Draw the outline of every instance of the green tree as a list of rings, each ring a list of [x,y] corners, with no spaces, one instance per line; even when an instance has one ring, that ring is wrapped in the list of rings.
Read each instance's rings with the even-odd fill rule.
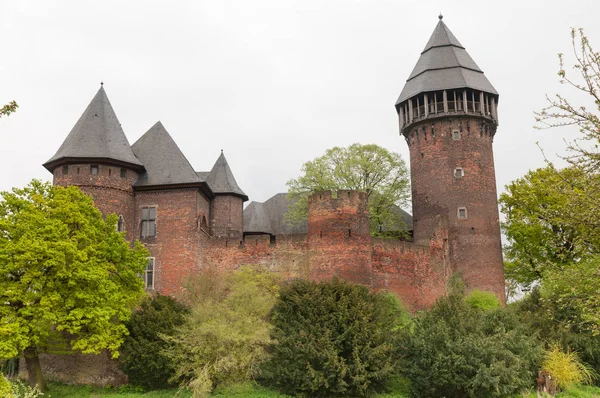
[[[274,328],[272,337],[277,343],[271,347],[272,357],[263,370],[263,376],[272,385],[285,393],[315,397],[348,396],[356,397],[365,396],[382,389],[395,373],[398,358],[396,344],[400,331],[406,324],[401,324],[406,317],[397,299],[389,294],[371,292],[367,287],[340,280],[319,283],[296,279],[282,289],[279,299],[273,310],[272,321]]]
[[[11,101],[10,103],[1,107],[0,108],[0,118],[3,116],[7,116],[14,112],[15,112],[18,107],[17,103],[15,101]]]
[[[363,145],[355,143],[346,148],[335,147],[326,151],[324,155],[305,163],[301,170],[303,175],[287,182],[289,190],[287,195],[293,202],[286,215],[286,221],[294,224],[307,219],[308,203],[308,197],[311,192],[343,189],[364,191],[368,195],[372,234],[377,234],[383,231],[394,231],[404,226],[402,215],[400,208],[408,203],[410,192],[410,184],[409,173],[405,163],[399,154],[391,152],[386,149],[373,144]]]
[[[504,308],[484,310],[472,307],[462,295],[453,294],[438,300],[430,310],[416,315],[413,331],[405,334],[401,345],[403,352],[402,371],[411,380],[414,397],[505,397],[512,396],[527,388],[533,387],[541,361],[543,351],[540,344],[521,323],[519,318]]]
[[[261,267],[244,266],[230,274],[207,271],[201,274],[189,290],[187,297],[193,300],[191,312],[183,325],[177,328],[173,336],[162,336],[171,345],[161,353],[168,357],[175,366],[175,375],[173,380],[183,380],[186,385],[192,389],[195,397],[207,396],[216,386],[251,380],[257,376],[259,365],[268,358],[267,347],[271,341],[270,334],[269,314],[275,302],[280,284],[275,273]]]
[[[590,196],[594,194],[599,181],[597,177],[585,172],[580,167],[569,167],[558,171],[552,165],[526,173],[524,177],[514,181],[507,186],[499,201],[506,218],[501,226],[509,244],[505,249],[506,265],[506,277],[527,286],[536,281],[540,281],[547,270],[562,270],[574,263],[599,251],[600,247],[600,219],[589,206]]]
[[[166,356],[161,353],[162,349],[170,350],[170,347],[165,347],[165,342],[160,335],[172,335],[177,327],[182,325],[189,310],[185,305],[167,296],[157,295],[157,296],[145,299],[126,324],[129,333],[121,348],[121,355],[119,359],[119,366],[128,377],[129,383],[135,386],[140,386],[148,390],[165,388],[169,386],[169,379],[175,375],[175,366]]]
[[[143,282],[139,276],[146,264],[147,252],[139,242],[132,247],[116,229],[117,218],[113,214],[104,219],[89,197],[75,187],[56,187],[34,180],[25,188],[1,193],[0,208],[0,358],[11,358],[24,353],[31,385],[46,389],[41,371],[38,354],[48,348],[49,342],[63,340],[72,349],[87,353],[96,353],[107,348],[115,358],[127,331],[123,322],[130,318],[132,307],[137,305],[143,294]]]

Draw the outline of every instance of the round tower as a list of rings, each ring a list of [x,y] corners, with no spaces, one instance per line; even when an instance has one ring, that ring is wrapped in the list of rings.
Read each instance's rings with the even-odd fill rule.
[[[479,289],[493,292],[505,302],[505,288],[492,143],[498,124],[498,94],[479,68],[444,23],[440,14],[439,22],[396,103],[401,133],[409,146],[411,170],[414,235],[415,243],[427,245],[436,228],[440,227],[440,218],[447,225],[451,267],[460,274],[468,290]]]
[[[77,186],[90,195],[103,215],[115,213],[119,218],[116,228],[126,232],[126,239],[133,240],[134,223],[134,199],[133,186],[144,167],[134,154],[102,86],[99,90],[54,156],[43,165],[52,173],[54,185],[67,186]]]

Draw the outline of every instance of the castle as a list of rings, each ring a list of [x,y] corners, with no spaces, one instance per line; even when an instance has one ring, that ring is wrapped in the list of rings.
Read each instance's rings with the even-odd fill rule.
[[[306,225],[286,226],[282,219],[288,204],[285,195],[279,194],[263,203],[252,202],[244,209],[248,197],[239,186],[222,152],[210,171],[196,171],[161,123],[156,123],[133,145],[129,144],[103,87],[98,91],[57,152],[43,165],[52,173],[56,186],[76,185],[89,194],[103,214],[116,213],[119,217],[118,227],[130,241],[138,238],[151,253],[144,277],[147,289],[173,295],[178,292],[187,277],[207,266],[230,270],[244,264],[263,264],[287,278],[328,279],[335,276],[396,293],[407,306],[414,309],[427,307],[444,294],[450,276],[459,272],[468,289],[476,288],[493,292],[504,302],[504,281],[492,144],[498,123],[498,94],[468,53],[443,22],[441,17],[395,105],[402,135],[410,148],[413,214],[412,224],[413,242],[370,237],[368,208],[365,193],[352,191],[316,192],[309,199],[309,213]]]

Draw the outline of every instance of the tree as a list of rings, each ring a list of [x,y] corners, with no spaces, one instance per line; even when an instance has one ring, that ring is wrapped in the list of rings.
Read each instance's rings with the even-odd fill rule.
[[[600,249],[600,217],[590,205],[590,196],[594,195],[600,181],[597,177],[574,166],[558,170],[551,165],[546,167],[529,172],[523,177],[514,181],[507,186],[499,201],[506,218],[501,225],[509,243],[505,250],[507,262],[506,277],[526,286],[542,279],[546,270],[562,270],[588,256],[599,253]]]
[[[112,214],[104,220],[91,198],[75,187],[62,188],[34,180],[26,188],[0,193],[0,358],[11,358],[24,353],[28,371],[30,384],[45,389],[45,384],[41,371],[38,354],[49,347],[50,342],[62,341],[72,349],[87,353],[97,353],[106,348],[115,357],[127,331],[124,324],[143,295],[143,282],[139,276],[145,268],[148,252],[138,242],[132,247],[116,229],[117,218]]]
[[[17,103],[15,101],[11,101],[10,103],[1,107],[0,108],[0,118],[3,116],[7,116],[14,112],[15,112],[18,107]]]
[[[162,336],[170,345],[161,352],[175,364],[175,374],[172,380],[180,380],[193,390],[194,396],[207,396],[216,386],[251,380],[258,375],[259,365],[268,358],[267,347],[271,342],[270,333],[269,315],[278,294],[279,284],[277,276],[270,270],[260,267],[245,266],[231,273],[204,271],[192,285],[187,298],[193,300],[190,314],[183,325],[177,328],[172,336]]]
[[[277,343],[271,347],[272,357],[263,370],[263,377],[276,388],[288,394],[313,397],[350,396],[355,397],[366,396],[385,387],[386,383],[396,372],[397,358],[396,342],[407,316],[391,294],[371,292],[367,287],[340,280],[319,283],[296,279],[282,288],[279,299],[273,310],[272,323],[274,327],[272,337]]]
[[[324,155],[306,163],[302,167],[303,175],[287,182],[289,188],[288,196],[294,203],[290,207],[286,216],[286,221],[296,223],[306,220],[308,208],[308,197],[311,192],[327,190],[338,190],[343,189],[364,191],[368,195],[372,234],[377,234],[383,231],[392,231],[397,230],[404,225],[400,208],[408,203],[410,192],[410,185],[409,174],[405,163],[399,154],[390,152],[386,149],[373,144],[366,145],[354,144],[346,148],[335,147],[326,151]]]
[[[169,386],[169,379],[175,375],[175,366],[166,356],[161,353],[162,349],[170,350],[171,346],[165,347],[165,341],[160,337],[166,335],[172,335],[177,327],[182,325],[189,310],[187,306],[167,296],[158,295],[151,298],[146,298],[141,305],[133,314],[130,320],[126,323],[129,333],[126,337],[121,349],[121,355],[119,359],[119,367],[127,376],[131,385],[140,386],[146,389],[160,389]]]

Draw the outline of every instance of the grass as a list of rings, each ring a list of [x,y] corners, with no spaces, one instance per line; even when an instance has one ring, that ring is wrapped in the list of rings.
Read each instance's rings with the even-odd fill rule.
[[[600,387],[579,385],[576,385],[554,396],[556,398],[600,398]],[[539,396],[534,392],[515,397],[516,398],[536,398]],[[546,398],[551,396],[549,395],[540,395],[540,397]]]
[[[120,388],[100,387],[94,387],[86,385],[68,385],[53,383],[49,383],[48,390],[42,398],[133,398],[171,398],[175,397],[188,398],[192,397],[192,394],[186,391],[179,392],[177,389],[163,390],[145,392],[126,386]]]

